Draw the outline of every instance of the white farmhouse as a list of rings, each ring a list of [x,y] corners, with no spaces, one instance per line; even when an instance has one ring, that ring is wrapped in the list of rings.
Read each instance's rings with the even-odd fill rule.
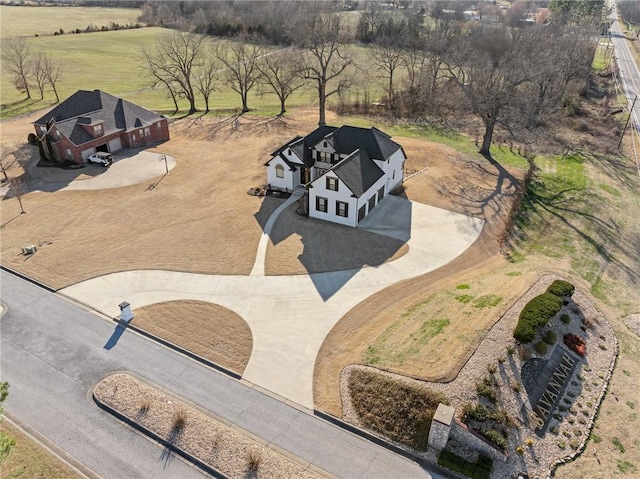
[[[265,164],[270,189],[291,192],[302,185],[308,189],[307,199],[309,216],[349,226],[356,227],[389,192],[401,186],[406,156],[401,146],[390,139],[388,135],[375,128],[370,129],[350,126],[335,127],[322,126],[305,137],[296,137],[272,153],[272,158]]]

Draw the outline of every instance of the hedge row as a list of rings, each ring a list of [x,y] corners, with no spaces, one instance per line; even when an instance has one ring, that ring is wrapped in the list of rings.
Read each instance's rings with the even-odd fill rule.
[[[438,457],[438,464],[451,470],[461,473],[467,477],[474,479],[490,479],[493,460],[486,456],[480,454],[477,463],[472,463],[457,455],[447,450],[443,450]]]
[[[537,329],[546,325],[550,318],[559,312],[563,305],[562,298],[551,293],[547,292],[535,297],[527,303],[520,314],[518,322],[513,332],[514,339],[522,343],[529,343],[534,339]]]
[[[547,289],[546,291],[559,297],[571,297],[574,292],[574,285],[566,281],[562,280],[555,280]]]

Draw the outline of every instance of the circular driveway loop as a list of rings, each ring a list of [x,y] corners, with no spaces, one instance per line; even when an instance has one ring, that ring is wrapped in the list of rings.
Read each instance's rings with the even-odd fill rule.
[[[332,328],[349,310],[368,297],[393,284],[431,271],[449,262],[466,250],[478,237],[484,224],[482,220],[388,195],[367,219],[364,229],[408,240],[409,252],[397,260],[374,267],[316,274],[283,276],[263,276],[255,266],[252,276],[207,275],[153,270],[136,270],[110,274],[84,281],[63,289],[58,292],[86,304],[111,317],[117,317],[120,303],[127,300],[133,309],[164,301],[185,300],[207,301],[227,307],[243,317],[251,328],[253,336],[253,350],[243,378],[302,406],[313,410],[313,375],[316,356],[326,336]],[[258,252],[256,263],[263,262],[263,256]]]

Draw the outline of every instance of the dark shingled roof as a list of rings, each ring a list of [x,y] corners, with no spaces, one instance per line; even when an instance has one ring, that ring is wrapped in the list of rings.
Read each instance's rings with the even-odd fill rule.
[[[380,160],[385,160],[402,147],[400,145],[391,140],[389,136],[375,128],[365,128],[349,126],[344,125],[325,137],[331,143],[336,151],[341,154],[349,154],[362,147],[366,149],[370,158]]]
[[[291,145],[292,150],[302,159],[305,166],[309,167],[313,166],[315,162],[315,158],[313,158],[311,148],[320,142],[325,137],[336,130],[336,127],[328,126],[321,126],[302,139]]]
[[[384,175],[382,169],[368,156],[367,152],[364,148],[360,148],[334,166],[331,170],[349,189],[352,193],[358,197],[362,196],[370,187]]]
[[[163,116],[99,90],[90,91],[79,90],[42,117],[33,123],[37,125],[46,125],[50,120],[54,119],[58,129],[75,144],[79,145],[94,139],[81,125],[88,125],[103,122],[104,136],[117,131],[128,131],[150,125],[158,121]]]

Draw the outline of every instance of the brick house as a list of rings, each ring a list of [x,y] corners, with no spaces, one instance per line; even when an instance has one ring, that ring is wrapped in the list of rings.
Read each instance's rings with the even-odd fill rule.
[[[169,136],[168,121],[165,117],[99,90],[90,91],[79,90],[35,122],[34,126],[42,158],[61,163],[73,163],[82,164],[87,157],[99,151],[106,152],[114,152],[124,148],[142,147],[168,140]]]

